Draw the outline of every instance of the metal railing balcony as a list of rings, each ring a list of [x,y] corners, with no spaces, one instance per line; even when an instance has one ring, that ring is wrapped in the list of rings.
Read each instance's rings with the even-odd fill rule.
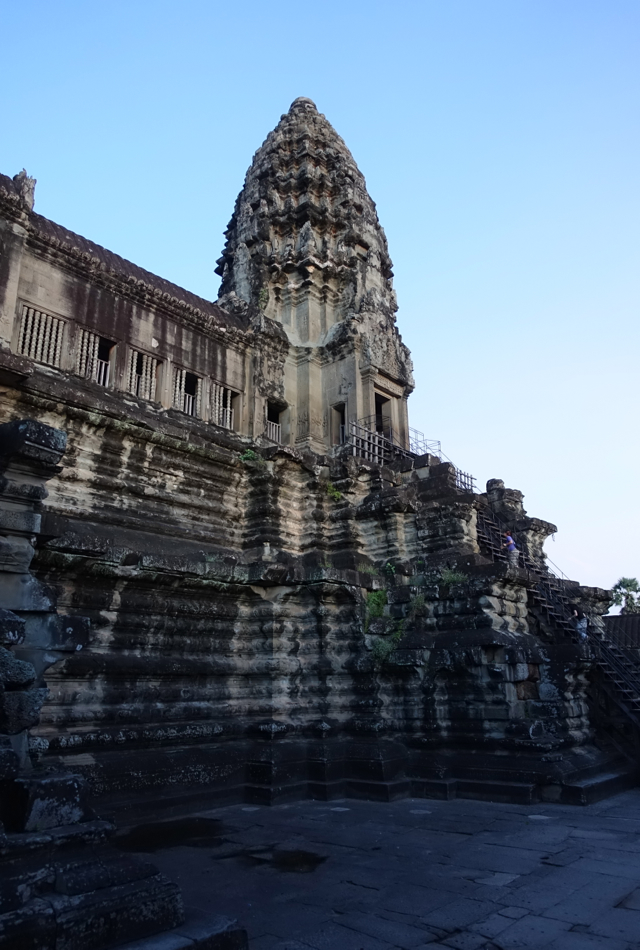
[[[382,433],[376,431],[358,422],[351,422],[349,428],[347,440],[352,447],[352,455],[382,465],[391,461],[396,457],[408,456],[407,451],[397,446]]]
[[[474,493],[476,491],[475,484],[475,478],[471,475],[456,468],[456,488],[462,491]]]
[[[353,455],[382,466],[398,458],[410,458],[430,454],[442,460],[450,461],[442,451],[440,441],[426,439],[424,434],[409,427],[409,447],[400,439],[390,423],[380,422],[380,417],[370,416],[341,428],[340,434],[341,440],[351,445]],[[456,474],[456,489],[466,492],[476,492],[475,477],[454,466]]]
[[[394,428],[390,420],[384,419],[374,415],[357,420],[357,425],[369,431],[374,432],[402,451],[417,455],[431,454],[439,457],[441,453],[441,441],[427,439],[423,433],[410,427],[408,429],[408,439],[402,439],[398,430]]]

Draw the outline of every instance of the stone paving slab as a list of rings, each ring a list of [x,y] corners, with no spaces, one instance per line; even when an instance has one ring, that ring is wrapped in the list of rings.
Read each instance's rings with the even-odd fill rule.
[[[188,906],[234,917],[248,930],[250,950],[545,950],[640,950],[640,789],[586,807],[498,804],[460,800],[449,802],[407,799],[385,804],[350,800],[329,803],[308,801],[270,807],[235,805],[199,814],[222,823],[218,839],[207,845],[191,843],[187,837],[176,846],[153,851],[152,859],[162,872],[180,884]]]

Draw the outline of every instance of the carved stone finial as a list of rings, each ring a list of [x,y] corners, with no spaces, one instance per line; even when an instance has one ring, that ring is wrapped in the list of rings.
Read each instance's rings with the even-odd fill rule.
[[[33,210],[35,197],[35,188],[37,180],[29,176],[23,167],[22,171],[13,177],[13,181],[17,188],[23,202],[29,211]]]
[[[291,105],[289,112],[300,111],[313,111],[318,112],[317,107],[312,99],[305,97],[297,97]]]
[[[266,314],[287,324],[291,312],[322,310],[321,324],[327,328],[350,317],[371,310],[393,322],[397,304],[392,284],[392,267],[386,239],[364,179],[345,143],[308,97],[297,98],[255,155],[226,233],[227,241],[216,271],[222,276],[220,297],[232,293],[259,308],[267,298]],[[308,342],[317,342],[309,319]]]

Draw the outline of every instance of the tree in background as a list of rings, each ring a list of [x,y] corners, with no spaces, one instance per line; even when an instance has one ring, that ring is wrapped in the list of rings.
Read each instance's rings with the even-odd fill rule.
[[[621,577],[613,587],[615,605],[622,605],[621,614],[631,614],[640,613],[640,584],[636,578]]]

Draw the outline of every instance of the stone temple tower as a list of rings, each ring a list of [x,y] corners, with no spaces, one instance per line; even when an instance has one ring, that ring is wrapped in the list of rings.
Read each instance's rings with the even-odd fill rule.
[[[233,309],[234,296],[259,308],[282,325],[289,342],[282,398],[264,405],[265,431],[275,432],[281,442],[322,453],[343,440],[353,423],[363,423],[408,448],[407,398],[413,388],[411,359],[394,323],[397,303],[392,284],[392,267],[385,236],[364,179],[345,143],[309,98],[297,98],[255,155],[226,233],[227,241],[216,271],[221,275],[220,305]]]

